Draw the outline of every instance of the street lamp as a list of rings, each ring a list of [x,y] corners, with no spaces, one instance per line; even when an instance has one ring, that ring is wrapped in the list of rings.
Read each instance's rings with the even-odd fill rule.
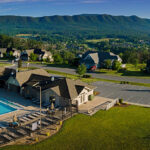
[[[40,128],[41,130],[42,118],[41,112],[42,106],[42,99],[41,90],[41,86],[37,84],[39,84],[39,82],[34,85],[32,86],[39,88],[40,90]]]

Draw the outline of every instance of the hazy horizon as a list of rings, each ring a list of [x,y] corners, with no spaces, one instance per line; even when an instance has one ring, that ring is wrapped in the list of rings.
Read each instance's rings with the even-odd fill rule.
[[[119,0],[75,0],[77,1],[69,0],[0,0],[0,16],[11,15],[20,16],[24,16],[39,17],[46,16],[61,15],[59,16],[69,15],[90,14],[109,14],[115,16],[130,16],[134,15],[138,16],[142,18],[150,18],[150,11],[149,7],[150,5],[150,1],[148,0],[125,0],[127,1]]]

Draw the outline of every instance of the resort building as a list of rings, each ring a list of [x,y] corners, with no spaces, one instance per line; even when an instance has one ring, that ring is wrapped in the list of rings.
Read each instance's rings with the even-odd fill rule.
[[[75,104],[80,105],[88,101],[93,94],[95,87],[92,86],[84,83],[78,80],[76,81],[70,79],[64,78],[56,78],[56,79],[52,77],[51,78],[35,75],[33,75],[23,86],[24,90],[24,94],[22,94],[28,98],[35,98],[39,99],[40,96],[39,87],[41,87],[42,97],[43,104],[44,103],[49,103],[50,101],[50,96],[54,96],[55,98],[55,107],[63,107],[67,106],[71,104]]]
[[[45,76],[49,77],[49,75],[45,70],[41,69],[34,69],[36,70],[31,70],[27,71],[19,72],[11,74],[7,81],[6,82],[6,83],[8,90],[20,93],[22,93],[22,85],[29,80],[29,79],[32,74],[36,74]]]
[[[54,97],[55,99],[55,107],[63,107],[68,106],[71,104],[80,105],[85,103],[93,97],[93,95],[95,87],[82,82],[78,80],[74,80],[62,77],[54,77],[49,75],[46,71],[42,69],[38,69],[20,72],[15,72],[14,70],[8,69],[9,70],[2,69],[1,74],[0,80],[3,84],[5,81],[6,88],[10,91],[15,92],[19,94],[28,99],[36,99],[38,102],[40,98],[40,93],[41,91],[42,103],[45,104],[50,104],[50,97]],[[5,78],[6,79],[3,78],[5,73],[5,72],[9,72]]]

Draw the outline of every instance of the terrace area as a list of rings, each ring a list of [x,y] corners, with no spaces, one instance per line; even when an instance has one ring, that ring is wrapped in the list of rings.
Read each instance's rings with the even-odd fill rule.
[[[26,99],[21,96],[17,93],[11,92],[7,90],[3,89],[0,89],[0,101],[5,102],[3,103],[8,103],[8,106],[12,105],[16,107],[16,110],[11,111],[11,112],[0,115],[0,146],[10,145],[15,144],[26,144],[38,142],[39,141],[35,140],[36,138],[40,139],[40,141],[54,134],[58,131],[61,126],[60,121],[67,119],[69,116],[69,118],[73,115],[75,111],[71,108],[71,112],[67,110],[68,111],[64,111],[56,110],[54,114],[48,114],[46,108],[42,107],[42,111],[40,114],[40,109],[39,104],[34,104],[32,100]],[[16,116],[17,120],[16,122],[18,123],[16,127],[11,123],[15,123],[14,118]],[[47,135],[47,133],[51,133]]]
[[[96,113],[97,111],[102,110],[107,110],[111,108],[112,107],[117,103],[118,99],[111,99],[98,96],[97,96],[91,101],[89,101],[79,106],[79,113],[87,114],[88,115],[92,115]]]

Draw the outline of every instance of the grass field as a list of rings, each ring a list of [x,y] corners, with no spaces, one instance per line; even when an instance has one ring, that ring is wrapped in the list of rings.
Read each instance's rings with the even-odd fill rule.
[[[150,74],[145,73],[141,71],[141,68],[145,68],[146,66],[146,64],[138,64],[135,68],[135,66],[131,64],[127,64],[126,66],[127,70],[125,71],[118,72],[114,70],[102,69],[101,69],[96,72],[104,74],[103,73],[110,75],[119,76],[137,77],[144,78],[150,78]]]
[[[50,138],[46,140],[35,145],[29,146],[13,146],[7,147],[0,149],[1,150],[149,150],[150,146],[150,114],[150,108],[146,108],[137,106],[130,106],[126,107],[115,107],[107,111],[100,111],[93,116],[92,117],[83,115],[78,115],[70,119],[65,122],[62,129],[57,134]]]
[[[103,39],[98,39],[86,40],[87,43],[91,43],[95,44],[93,43],[104,42],[102,41],[107,42],[112,39],[114,40],[118,40],[119,39],[109,38],[101,38]]]
[[[0,67],[11,66],[12,64],[5,63],[1,63],[0,61]]]

